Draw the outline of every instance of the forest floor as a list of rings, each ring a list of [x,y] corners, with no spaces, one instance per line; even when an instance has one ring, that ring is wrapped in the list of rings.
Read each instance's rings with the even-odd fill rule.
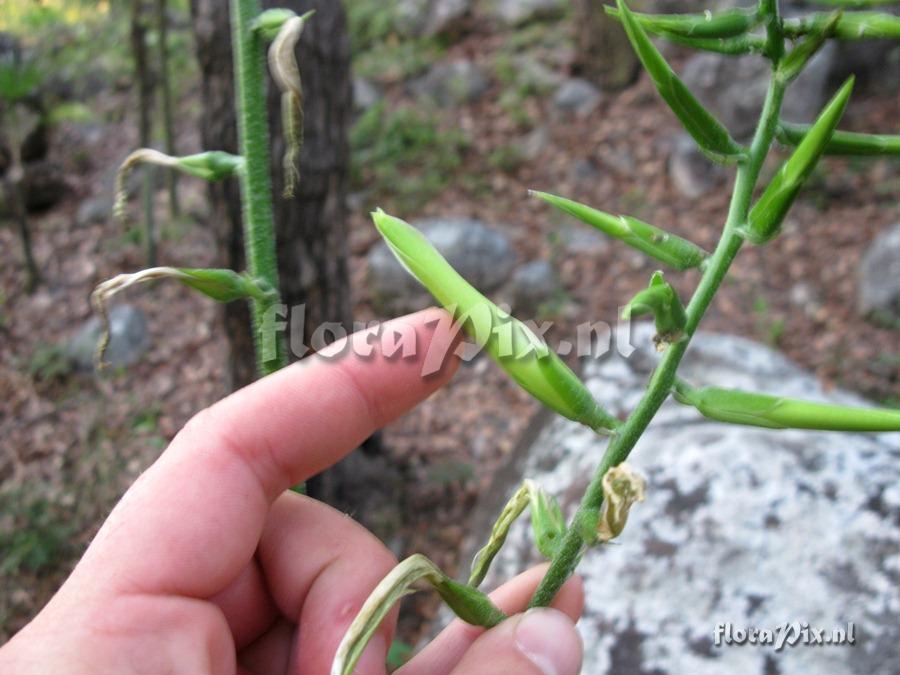
[[[139,269],[144,263],[136,222],[139,205],[132,201],[128,227],[109,219],[77,225],[75,214],[82,200],[109,193],[111,168],[135,145],[130,93],[107,90],[90,103],[103,125],[63,124],[56,132],[53,153],[69,171],[65,198],[51,210],[33,217],[35,251],[46,282],[31,294],[25,292],[18,240],[12,227],[0,229],[0,530],[3,546],[0,641],[15,632],[44,603],[69,570],[118,496],[154,459],[191,415],[224,395],[227,346],[215,305],[170,283],[134,291],[126,299],[147,313],[151,338],[149,351],[134,367],[100,377],[70,371],[59,348],[91,314],[87,298],[95,284],[117,273]],[[550,259],[555,264],[566,295],[553,313],[555,335],[569,335],[580,320],[615,322],[619,307],[646,283],[655,265],[617,244],[567,238],[574,226],[525,194],[529,188],[543,189],[658,224],[709,249],[715,245],[729,196],[728,183],[695,201],[681,196],[668,179],[666,163],[679,126],[644,78],[621,94],[608,94],[589,117],[565,117],[554,112],[547,97],[528,97],[520,102],[528,121],[514,120],[501,102],[504,84],[497,77],[479,102],[433,113],[439,134],[465,133],[457,164],[430,201],[398,214],[404,217],[460,215],[476,217],[507,231],[521,260]],[[701,327],[768,342],[830,385],[854,390],[881,404],[896,405],[900,396],[900,356],[896,329],[863,321],[856,312],[855,273],[861,254],[877,234],[900,219],[900,167],[897,162],[829,159],[796,205],[782,235],[765,249],[746,247]],[[449,573],[461,573],[467,562],[459,560],[467,515],[514,448],[538,407],[487,360],[479,358],[422,406],[384,430],[385,460],[400,470],[406,487],[391,516],[360,517],[401,555],[423,551]],[[184,179],[180,184],[186,215],[176,221],[166,218],[165,191],[156,195],[161,224],[160,262],[196,267],[215,263],[213,241],[205,227],[204,186]],[[370,192],[354,200],[349,244],[356,318],[379,318],[367,294],[365,255],[378,238],[365,213],[377,200],[388,208],[393,198]],[[845,125],[848,129],[896,132],[896,97],[865,90],[853,100]],[[462,56],[493,69],[504,36],[476,33],[449,48],[447,57]],[[438,606],[431,596],[414,596],[401,626],[402,639],[413,643]],[[538,123],[548,128],[547,144],[533,161],[496,161]],[[197,85],[190,85],[180,98],[180,148],[196,151]],[[414,105],[401,81],[383,83],[389,106]],[[698,277],[691,272],[668,277],[686,298]]]

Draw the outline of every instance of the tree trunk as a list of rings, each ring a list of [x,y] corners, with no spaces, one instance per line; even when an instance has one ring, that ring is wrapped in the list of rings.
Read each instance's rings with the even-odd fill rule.
[[[605,90],[614,91],[627,87],[635,81],[639,71],[639,62],[620,23],[606,14],[601,0],[574,0],[575,10],[576,52],[575,69],[578,74]]]
[[[293,336],[309,346],[313,330],[323,322],[336,322],[348,327],[351,321],[346,242],[345,202],[349,162],[348,130],[351,112],[350,53],[345,14],[341,3],[333,0],[263,0],[264,7],[285,7],[299,14],[315,8],[316,14],[306,25],[296,52],[304,89],[304,142],[300,157],[300,179],[292,199],[282,198],[284,181],[282,158],[285,147],[280,116],[280,95],[270,80],[268,100],[272,159],[273,197],[282,303],[298,311],[305,305],[304,335]],[[230,28],[227,5],[219,0],[190,0],[198,60],[201,70],[204,106],[201,122],[203,149],[237,152]],[[228,181],[210,187],[212,216],[224,264],[238,270],[245,268],[238,182]],[[256,376],[247,306],[233,302],[225,308],[226,329],[231,343],[232,387],[237,388],[253,380]]]
[[[169,64],[168,33],[168,0],[156,0],[156,12],[158,64],[162,110],[162,116],[165,151],[169,156],[177,156],[177,151],[175,146],[172,92]],[[170,216],[174,219],[180,215],[180,207],[178,198],[177,183],[178,175],[176,171],[169,170],[165,173],[169,197]]]
[[[147,32],[147,8],[143,0],[132,0],[130,33],[132,54],[138,91],[138,117],[139,147],[150,147],[152,139],[152,114],[154,84],[149,65],[146,36]],[[144,219],[144,232],[147,255],[148,267],[156,266],[156,247],[155,214],[153,208],[153,199],[155,191],[155,169],[150,166],[143,166],[142,200]]]

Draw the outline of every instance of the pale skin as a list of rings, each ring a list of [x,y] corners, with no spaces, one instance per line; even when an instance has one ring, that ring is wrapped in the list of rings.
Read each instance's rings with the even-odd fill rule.
[[[458,365],[450,336],[434,327],[449,317],[434,308],[395,320],[414,329],[418,338],[415,358],[385,357],[378,342],[357,334],[349,337],[355,346],[372,346],[371,357],[355,356],[355,347],[336,360],[313,357],[259,381],[194,416],[152,466],[131,487],[109,517],[68,580],[37,617],[0,650],[0,673],[64,673],[326,674],[343,633],[372,589],[397,561],[384,545],[349,517],[321,503],[286,490],[338,461],[378,428],[403,414],[450,380]],[[455,621],[399,671],[403,675],[483,675],[513,673],[524,675],[574,675],[580,670],[582,645],[574,626],[584,604],[580,580],[570,579],[557,596],[552,608],[520,614],[545,571],[534,567],[494,592],[491,598],[512,617],[489,632]],[[396,608],[378,631],[356,670],[360,675],[385,674],[384,658],[395,634]],[[429,347],[449,355],[437,373],[422,377],[422,362]]]

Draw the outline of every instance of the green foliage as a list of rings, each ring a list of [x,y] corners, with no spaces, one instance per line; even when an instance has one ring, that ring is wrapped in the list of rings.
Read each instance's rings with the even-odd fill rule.
[[[354,126],[351,135],[353,181],[357,188],[371,189],[382,199],[392,200],[398,207],[407,210],[416,210],[438,194],[452,178],[453,172],[460,166],[469,142],[466,136],[458,130],[442,130],[435,114],[405,107],[390,111],[383,101],[369,109]]]
[[[41,342],[37,346],[28,363],[27,370],[32,379],[38,382],[46,383],[63,379],[72,373],[72,363],[66,356],[62,347],[58,344]]]
[[[25,571],[38,575],[46,573],[68,554],[71,547],[70,541],[73,531],[72,526],[65,521],[68,510],[44,495],[40,485],[29,483],[8,491],[0,492],[0,550],[2,554],[0,561],[0,575],[12,575]]]

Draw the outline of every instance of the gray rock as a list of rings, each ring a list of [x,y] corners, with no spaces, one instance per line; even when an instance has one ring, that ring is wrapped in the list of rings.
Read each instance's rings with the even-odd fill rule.
[[[900,316],[900,221],[885,230],[872,242],[860,261],[858,270],[857,299],[858,310],[862,315],[875,314],[884,319],[895,320]]]
[[[539,313],[542,307],[553,301],[560,290],[560,284],[553,266],[547,260],[534,260],[519,267],[514,271],[511,281],[510,293],[512,300],[512,309],[522,318],[532,318]]]
[[[578,78],[571,78],[559,87],[553,97],[553,104],[558,110],[569,113],[573,113],[579,116],[587,116],[599,105],[601,98],[600,91],[588,81]]]
[[[112,367],[132,365],[147,351],[149,343],[146,315],[138,308],[127,304],[117,304],[109,312],[110,328],[110,338],[104,361]],[[64,352],[78,370],[89,372],[94,369],[94,356],[101,333],[100,320],[96,317],[91,317],[78,331],[64,347]]]
[[[489,13],[507,25],[519,25],[533,20],[558,16],[564,12],[567,4],[564,0],[489,0],[487,7]]]
[[[113,201],[107,197],[100,196],[86,199],[82,201],[77,210],[75,220],[76,227],[84,227],[96,223],[103,222],[111,217],[113,209]]]
[[[359,76],[354,76],[352,88],[353,96],[353,105],[356,112],[364,112],[377,104],[382,98],[382,94],[378,87],[369,80]]]
[[[395,24],[401,33],[408,36],[434,36],[455,31],[460,27],[472,9],[472,0],[397,0],[394,6]]]
[[[457,105],[474,102],[487,91],[490,85],[488,78],[480,68],[470,61],[466,60],[457,60],[448,62],[436,64],[424,75],[411,83],[410,88],[413,94],[420,98],[429,99],[442,106]]]
[[[668,165],[669,176],[673,184],[679,192],[686,197],[692,199],[698,198],[723,182],[725,178],[725,173],[721,166],[713,163],[700,151],[693,138],[686,134],[681,134],[677,138],[669,158]]]
[[[520,54],[513,58],[511,63],[513,79],[513,83],[519,93],[530,95],[544,95],[559,87],[564,80],[564,76],[546,65],[534,56],[530,54]]]
[[[529,132],[520,138],[518,144],[522,158],[530,161],[534,160],[542,154],[549,144],[550,138],[550,133],[549,128],[545,125],[540,125]]]
[[[570,180],[576,183],[588,183],[597,179],[600,175],[600,170],[596,161],[591,158],[580,158],[572,162],[569,172]]]
[[[770,73],[770,67],[767,61],[756,56],[736,57],[711,53],[701,53],[690,58],[683,69],[683,81],[694,93],[731,131],[737,137],[743,139],[751,135],[761,110]],[[782,117],[793,122],[812,122],[832,92],[828,86],[829,76],[835,61],[836,47],[830,42],[812,59],[804,72],[792,85],[785,98]]]
[[[615,543],[588,552],[578,568],[586,583],[586,613],[578,625],[585,644],[584,674],[652,673],[658,675],[721,673],[800,675],[893,674],[900,656],[900,434],[844,434],[731,426],[705,420],[695,410],[667,401],[628,461],[648,479],[647,500],[634,506],[624,533]],[[606,441],[573,423],[557,418],[544,425],[512,458],[483,503],[473,513],[474,549],[483,543],[501,505],[525,475],[558,497],[570,516],[603,452]],[[746,339],[700,332],[696,336],[681,374],[695,384],[735,387],[818,400],[867,405],[855,396],[838,390],[825,391],[817,380],[778,353]],[[617,353],[585,363],[584,377],[599,402],[618,415],[633,408],[658,357],[651,345],[652,326],[635,325],[630,342],[638,348],[627,359]],[[828,631],[854,621],[858,643],[853,647],[800,645],[777,652],[770,646],[714,646],[713,636],[717,623],[772,629],[786,621],[803,621]],[[527,518],[516,522],[485,583],[486,590],[537,561]]]
[[[413,222],[460,274],[482,292],[489,292],[498,288],[508,279],[515,265],[515,253],[508,238],[504,233],[477,220],[451,217],[420,220]],[[380,242],[368,253],[369,279],[373,300],[380,311],[388,313],[406,312],[421,308],[432,302],[429,295],[408,272],[402,268],[384,242]]]

